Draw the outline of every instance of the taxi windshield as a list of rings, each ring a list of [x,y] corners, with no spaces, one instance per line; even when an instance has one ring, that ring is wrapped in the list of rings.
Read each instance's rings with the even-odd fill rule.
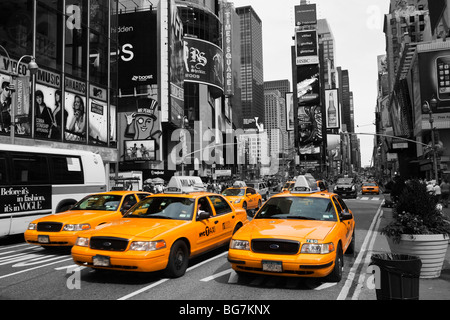
[[[92,195],[83,199],[73,206],[70,210],[93,210],[112,211],[116,211],[121,201],[122,197],[121,195]]]
[[[326,198],[304,197],[282,197],[278,198],[273,198],[269,199],[254,218],[255,219],[288,219],[309,220],[332,221],[337,221],[337,219],[333,204],[330,199]]]
[[[222,195],[227,196],[244,196],[245,194],[245,189],[241,189],[235,188],[237,189],[227,189],[223,191]]]
[[[374,183],[364,183],[364,186],[378,186]]]
[[[164,219],[187,220],[191,220],[193,215],[195,199],[180,197],[168,197],[163,196],[159,197],[150,197],[143,200],[134,206],[124,217],[127,218],[147,218]]]

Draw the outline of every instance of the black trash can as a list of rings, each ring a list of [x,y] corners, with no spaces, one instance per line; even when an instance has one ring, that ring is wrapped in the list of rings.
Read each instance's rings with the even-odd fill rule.
[[[376,288],[376,292],[377,300],[419,300],[419,280],[422,263],[418,257],[401,254],[385,253],[381,254],[373,254],[371,258],[371,265],[379,266],[380,272],[380,288]]]

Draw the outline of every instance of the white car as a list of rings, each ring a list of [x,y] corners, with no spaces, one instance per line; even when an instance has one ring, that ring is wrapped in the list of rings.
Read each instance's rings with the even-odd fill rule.
[[[269,189],[266,183],[264,182],[247,182],[246,185],[253,188],[262,196],[264,200],[267,200],[270,196]]]

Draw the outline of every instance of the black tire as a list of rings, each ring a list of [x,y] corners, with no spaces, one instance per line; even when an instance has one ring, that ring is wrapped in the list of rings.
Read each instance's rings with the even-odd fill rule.
[[[342,278],[343,272],[343,265],[344,263],[342,251],[340,244],[339,243],[336,253],[336,257],[333,270],[326,278],[326,281],[331,282],[340,282]]]
[[[346,251],[346,254],[354,254],[355,252],[355,245],[356,241],[355,236],[355,231],[354,232],[353,230],[352,239]]]
[[[180,277],[184,275],[188,266],[189,260],[189,252],[186,243],[181,240],[177,240],[172,246],[170,252],[168,264],[165,270],[165,275],[171,278],[176,278]]]
[[[242,207],[246,212],[247,210],[247,204],[245,201],[242,206]]]

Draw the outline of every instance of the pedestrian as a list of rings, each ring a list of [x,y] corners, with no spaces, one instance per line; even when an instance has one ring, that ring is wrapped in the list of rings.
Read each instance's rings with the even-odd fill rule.
[[[398,176],[397,175],[394,179],[394,182],[392,186],[391,195],[392,199],[394,202],[398,201],[398,200],[404,189],[406,185],[402,177]]]
[[[446,209],[448,206],[448,202],[450,194],[450,184],[448,180],[446,179],[444,179],[440,186],[441,190],[441,195],[443,204]]]

